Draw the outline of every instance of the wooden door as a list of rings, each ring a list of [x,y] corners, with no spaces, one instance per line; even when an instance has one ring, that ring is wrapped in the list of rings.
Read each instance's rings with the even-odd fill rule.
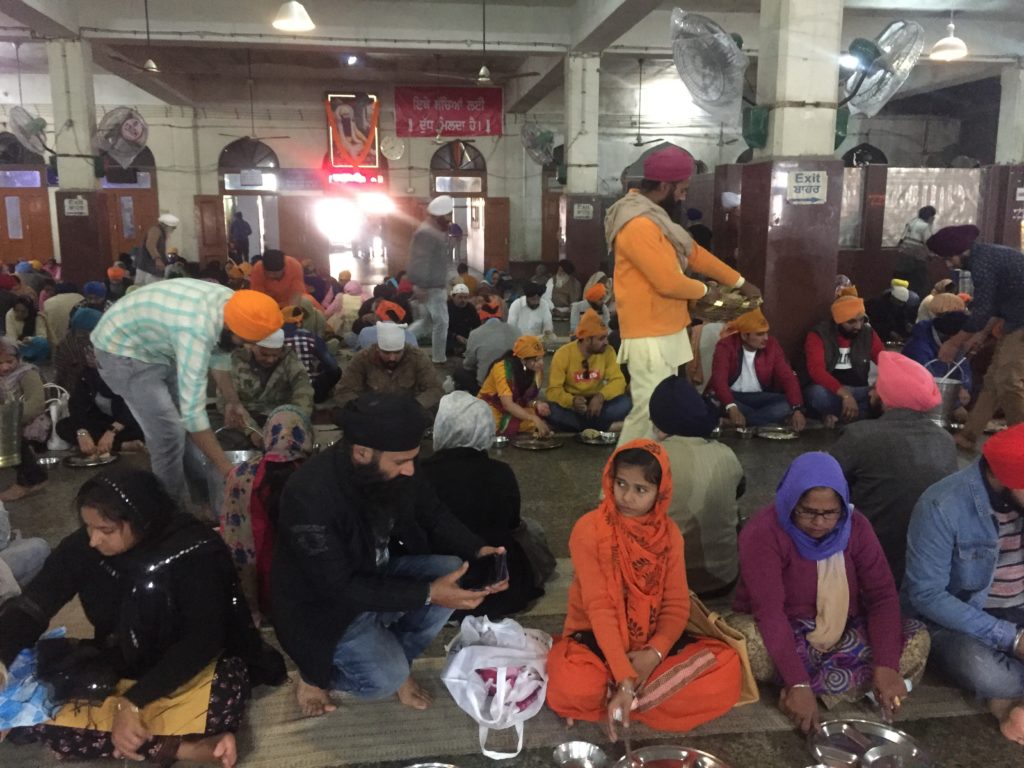
[[[10,188],[0,189],[0,259],[12,265],[18,261],[37,259],[44,262],[53,256],[53,243],[48,192],[44,188]]]
[[[223,205],[223,197],[219,195],[194,195],[195,214],[197,225],[197,256],[201,266],[204,266],[209,259],[219,259],[223,264],[228,251],[227,236]]]
[[[106,195],[100,191],[70,192],[57,191],[56,196],[58,234],[61,245],[63,279],[81,284],[105,276],[105,270],[111,265],[109,236],[111,231],[108,216],[109,209]]]
[[[136,247],[143,244],[147,231],[156,223],[159,213],[158,194],[155,188],[148,189],[112,189],[105,192],[109,224],[110,262],[117,261],[122,253],[129,253]]]
[[[386,218],[382,230],[382,238],[386,253],[387,274],[393,275],[402,270],[408,270],[410,242],[415,231],[426,215],[426,203],[415,198],[402,197],[393,199],[397,210]]]
[[[330,250],[329,242],[316,223],[314,215],[314,205],[323,198],[310,196],[277,196],[277,208],[280,250],[300,261],[310,258],[316,268],[325,269],[329,267],[328,258]]]
[[[484,214],[484,240],[485,250],[484,259],[485,269],[496,268],[507,271],[509,264],[510,202],[508,197],[489,197],[485,199]]]

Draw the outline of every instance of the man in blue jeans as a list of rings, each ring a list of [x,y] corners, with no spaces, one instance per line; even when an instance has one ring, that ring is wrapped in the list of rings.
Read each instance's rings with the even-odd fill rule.
[[[919,499],[912,515],[907,540],[907,561],[902,593],[905,609],[928,623],[932,638],[930,661],[962,687],[987,700],[991,713],[998,718],[1003,735],[1013,741],[1024,744],[1024,493],[1024,425],[1015,426],[989,439],[983,448],[983,459],[931,486]]]
[[[367,700],[396,696],[402,704],[421,710],[430,704],[430,695],[410,675],[410,664],[423,652],[456,609],[472,610],[488,595],[507,589],[507,580],[475,591],[458,586],[471,560],[505,551],[486,546],[440,503],[426,480],[418,474],[416,461],[427,419],[422,407],[408,395],[368,393],[348,404],[339,418],[345,437],[331,449],[312,458],[292,475],[281,494],[271,581],[274,627],[282,646],[299,667],[298,702],[305,715],[318,715],[334,710],[328,691],[341,690]]]
[[[873,393],[869,381],[870,367],[884,347],[881,341],[868,322],[863,301],[857,295],[854,287],[844,289],[831,305],[831,318],[822,322],[806,335],[804,346],[808,383],[803,392],[806,405],[829,428],[835,427],[840,420],[846,423],[869,417]]]

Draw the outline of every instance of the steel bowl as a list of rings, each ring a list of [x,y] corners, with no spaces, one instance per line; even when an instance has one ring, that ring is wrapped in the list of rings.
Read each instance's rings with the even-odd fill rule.
[[[639,759],[646,768],[729,768],[728,764],[719,758],[706,752],[690,748],[667,745],[656,745],[633,750],[634,757]],[[614,768],[627,768],[628,759],[624,756],[615,764]]]
[[[597,745],[582,741],[571,741],[562,744],[555,748],[553,755],[555,763],[562,768],[607,768],[609,761],[605,752]]]
[[[499,449],[504,448],[508,446],[510,442],[510,438],[506,436],[498,435],[493,438],[492,445],[493,449]]]
[[[737,427],[736,432],[741,439],[751,439],[755,436],[756,432],[756,428],[750,427]]]

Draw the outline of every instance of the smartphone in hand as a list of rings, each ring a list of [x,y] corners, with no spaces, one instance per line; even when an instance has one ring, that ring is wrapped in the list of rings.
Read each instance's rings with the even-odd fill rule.
[[[486,555],[471,562],[467,572],[459,579],[459,586],[463,589],[474,591],[481,591],[493,585],[508,579],[507,557],[505,553]]]

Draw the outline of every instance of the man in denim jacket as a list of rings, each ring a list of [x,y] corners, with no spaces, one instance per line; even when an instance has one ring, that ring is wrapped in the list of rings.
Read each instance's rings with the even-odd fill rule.
[[[905,609],[927,622],[932,635],[931,658],[935,665],[962,687],[987,700],[1006,737],[1024,745],[1024,541],[1024,424],[990,438],[983,448],[983,459],[931,486],[920,498],[911,517],[907,545],[907,562],[902,594]]]

